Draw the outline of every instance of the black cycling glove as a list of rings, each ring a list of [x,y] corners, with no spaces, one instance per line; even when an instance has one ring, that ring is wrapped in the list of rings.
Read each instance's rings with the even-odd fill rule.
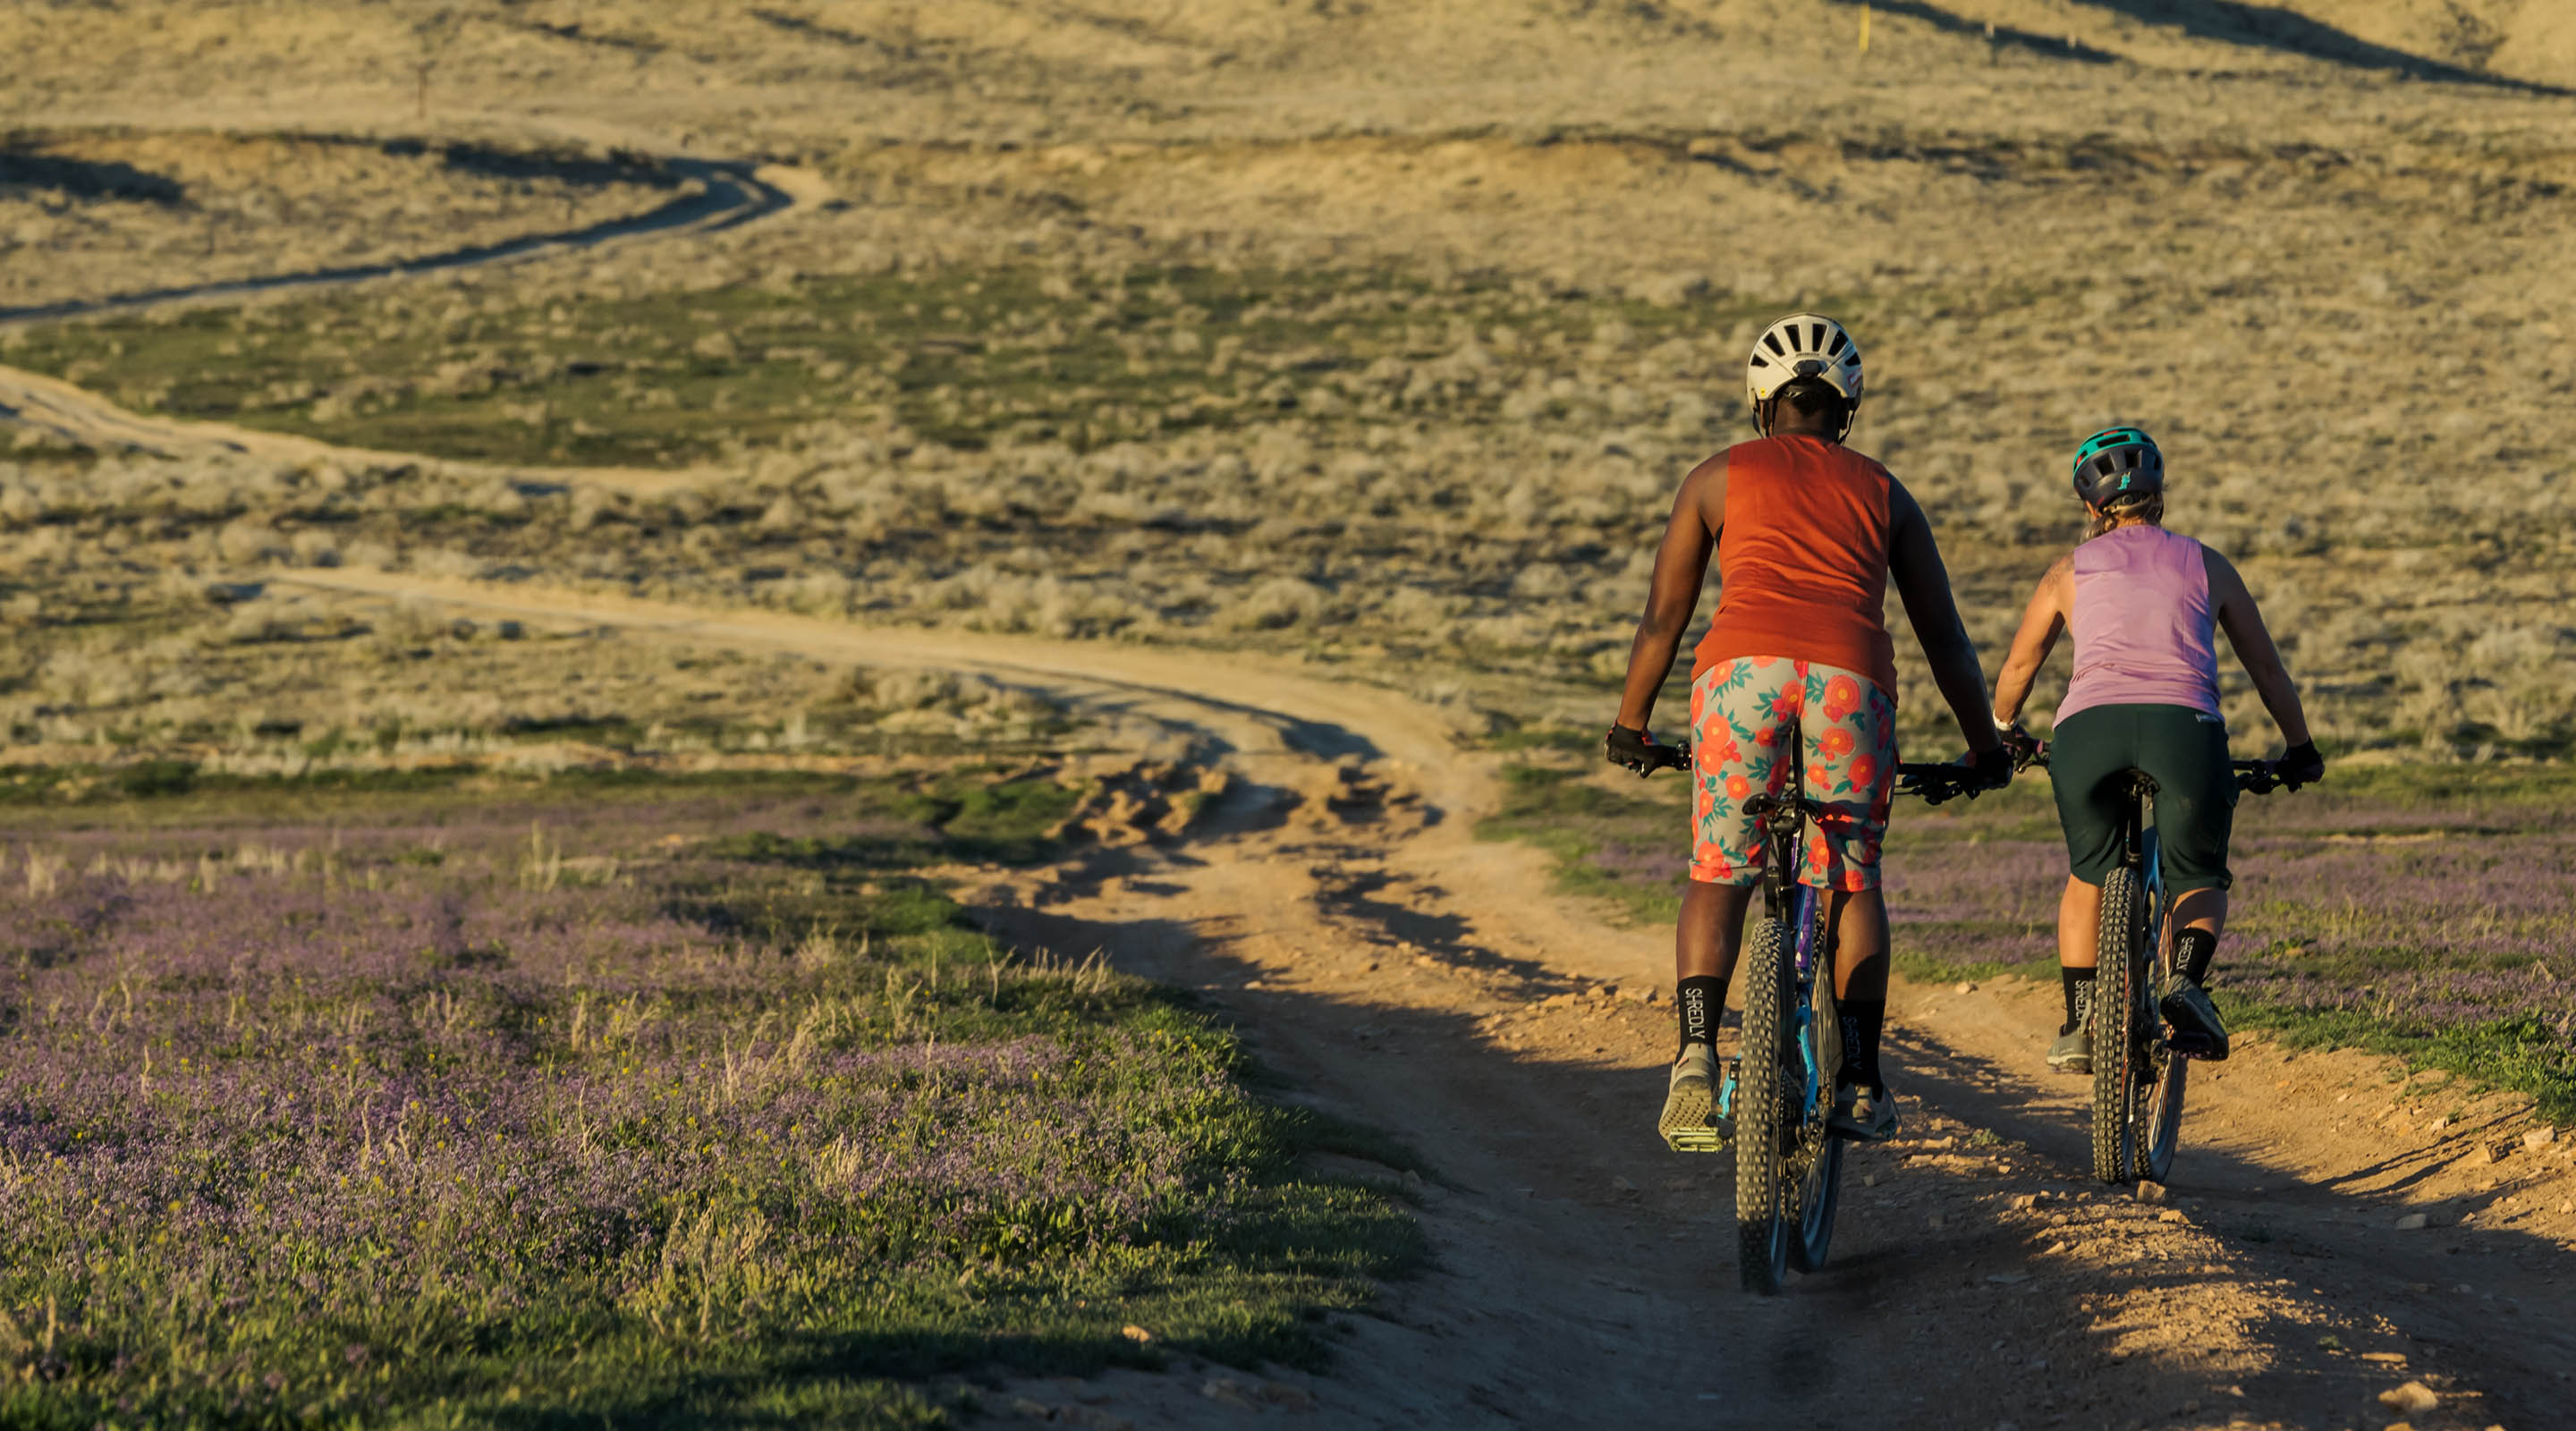
[[[2009,746],[2000,746],[1972,755],[1970,760],[1978,788],[1988,790],[2002,789],[2010,784],[2015,768],[2015,758]]]
[[[2016,772],[2026,768],[2040,753],[2040,742],[2016,721],[1998,733],[1999,739],[2012,758],[2013,767]]]
[[[2321,779],[2325,768],[2325,760],[2311,739],[2288,748],[2274,764],[2274,773],[2293,790]]]
[[[1609,763],[1645,775],[1671,761],[1670,749],[1657,745],[1648,731],[1624,727],[1614,723],[1605,738],[1605,757]]]

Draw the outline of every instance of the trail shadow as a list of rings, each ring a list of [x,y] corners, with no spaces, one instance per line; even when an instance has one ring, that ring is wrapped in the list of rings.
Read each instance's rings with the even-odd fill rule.
[[[2178,29],[2193,37],[2298,54],[2355,67],[2393,72],[2418,80],[2481,85],[2540,95],[2565,95],[2572,92],[2561,87],[2509,78],[2436,60],[2365,40],[2337,27],[2278,6],[2223,0],[2076,0],[2081,4],[2118,13],[2144,22]]]
[[[15,139],[0,147],[0,196],[11,190],[57,190],[87,198],[112,198],[150,203],[165,207],[182,207],[187,203],[187,188],[175,179],[119,161],[91,160],[35,152]]]
[[[642,56],[663,53],[668,47],[658,41],[630,35],[589,31],[579,22],[558,23],[512,17],[503,22],[524,33],[542,36],[588,46],[613,49]]]
[[[2338,27],[2279,6],[2224,0],[2073,0],[2078,4],[2109,11],[2196,38],[2293,54],[2357,68],[2394,73],[2414,80],[2478,85],[2536,95],[2563,96],[2576,92],[2563,87],[2502,76],[2368,41]],[[1995,46],[2094,64],[2119,62],[2124,56],[2075,42],[2071,37],[2045,34],[1972,20],[1922,0],[1831,0],[1847,8],[1869,7],[1922,20],[1949,34],[1984,37]]]
[[[2383,1266],[2334,1236],[2294,1230],[2260,1241],[2228,1231],[2229,1209],[2194,1213],[2193,1244],[2173,1244],[2160,1209],[2085,1180],[2082,1129],[1990,1087],[2005,1071],[1920,1040],[1904,1045],[1911,1143],[1852,1149],[1832,1261],[1773,1300],[1749,1300],[1735,1289],[1730,1159],[1673,1156],[1650,1133],[1661,1071],[1607,1067],[1560,1041],[1555,1052],[1503,1042],[1470,997],[1439,1005],[1374,993],[1372,982],[1328,973],[1329,955],[1307,975],[1235,952],[1250,912],[1183,924],[1141,903],[1134,918],[1022,909],[977,910],[989,931],[1063,950],[1106,949],[1121,969],[1195,988],[1299,1102],[1367,1124],[1429,1155],[1427,1207],[1440,1270],[1390,1297],[1386,1320],[1423,1344],[1362,1336],[1344,1348],[1339,1369],[1358,1391],[1392,1376],[1471,1387],[1555,1424],[1735,1424],[1701,1387],[1738,1388],[1746,1401],[1795,1405],[1835,1426],[1895,1418],[1915,1427],[1986,1431],[2007,1386],[2022,1425],[2105,1425],[2186,1406],[2240,1408],[2273,1424],[2315,1424],[2395,1383],[2385,1369],[2315,1347],[2323,1325],[2305,1319],[2343,1277],[2378,1277]],[[2437,1368],[2473,1377],[2510,1412],[2503,1382],[2533,1388],[2555,1345],[2498,1346],[2491,1309],[2428,1317],[2364,1290],[2345,1291],[2415,1341],[2447,1348]],[[2313,1285],[2318,1300],[2223,1304],[2251,1343],[2280,1350],[2259,1369],[2191,1355],[2138,1321],[2193,1307],[2233,1285]],[[1447,959],[1475,955],[1454,925],[1378,898],[1383,882],[1355,881],[1329,910],[1363,944],[1409,941]],[[1961,1159],[1919,1157],[1924,1131],[1995,1129],[2018,1164],[2063,1164],[2001,1184]],[[2083,1223],[2093,1249],[2072,1263],[2042,1254],[2048,1209],[2063,1206]],[[1568,1381],[1554,1358],[1615,1342],[1622,1375]],[[1525,999],[1568,981],[1537,965],[1497,963],[1530,979]],[[2043,1187],[2041,1213],[2007,1215],[2005,1193]],[[1634,1038],[1580,1015],[1573,1043]],[[1903,1377],[1855,1380],[1834,1372],[1853,1363],[1904,1369]],[[2200,1233],[2226,1241],[2229,1271],[2204,1263]],[[2488,1262],[2537,1253],[2547,1244],[2511,1236]],[[1654,1340],[1669,1326],[1688,1328],[1669,1362]],[[2332,1323],[2359,1351],[2368,1316]],[[2197,1173],[2233,1160],[2187,1149]],[[1506,978],[1480,987],[1509,1000]]]
[[[661,162],[674,183],[698,180],[699,192],[683,195],[645,213],[571,229],[545,232],[408,259],[145,290],[107,298],[0,309],[0,326],[77,316],[131,310],[167,303],[343,285],[377,278],[442,271],[507,260],[543,251],[589,247],[618,239],[685,228],[701,233],[717,233],[786,209],[794,202],[791,196],[757,178],[750,162],[671,159]]]
[[[2085,64],[2116,64],[2123,56],[2074,41],[2068,36],[2043,34],[2011,26],[1975,21],[1921,0],[1832,0],[1848,8],[1867,8],[1924,21],[1944,33],[1984,39],[1996,48],[2021,50],[2052,59],[2071,59]]]
[[[752,18],[777,29],[849,48],[860,49],[895,57],[908,57],[906,49],[858,32],[774,9],[756,8],[748,12]]]
[[[1574,985],[1536,961],[1511,957],[1470,939],[1468,919],[1461,915],[1425,912],[1403,902],[1378,897],[1399,887],[1398,878],[1373,869],[1336,869],[1318,874],[1322,907],[1377,934],[1392,953],[1429,961],[1435,967],[1504,975],[1540,987],[1563,990]],[[1435,886],[1423,886],[1420,894],[1436,902],[1443,893]]]
[[[978,662],[977,669],[1010,673],[1047,682],[1071,681],[1108,691],[1127,691],[1219,711],[1248,719],[1276,732],[1282,743],[1292,751],[1329,760],[1353,757],[1374,762],[1383,753],[1368,737],[1348,727],[1213,697],[1203,693],[1140,682],[1112,680],[1090,672],[1056,670],[1007,662]],[[1213,732],[1195,728],[1213,754],[1231,753],[1237,748]],[[1093,698],[1085,703],[1107,710],[1128,709],[1109,699]]]
[[[2555,1288],[2576,1266],[2567,1248],[2553,1240],[2485,1222],[2487,1213],[2515,1191],[2503,1184],[2431,1209],[2434,1226],[2421,1232],[2392,1234],[2402,1204],[2393,1195],[2416,1185],[2433,1167],[2375,1187],[2360,1187],[2361,1173],[2312,1180],[2192,1141],[2187,1097],[2183,1139],[2167,1187],[2192,1220],[2248,1255],[2297,1257],[2296,1280],[2328,1290],[2336,1280],[2353,1279],[2343,1295],[2361,1299],[2415,1341],[2487,1361],[2491,1395],[2503,1384],[2538,1385],[2540,1370],[2576,1363],[2576,1323],[2521,1317],[2509,1346],[2493,1338],[2499,1295],[2569,1300]],[[2017,1147],[2043,1160],[2044,1174],[2098,1195],[2122,1196],[2092,1179],[2089,1131],[2082,1108],[2089,1107],[2089,1079],[2065,1078],[2066,1099],[2032,1083],[2028,1070],[1959,1051],[1917,1029],[1888,1034],[1888,1048],[1912,1094],[2000,1137],[2002,1152]],[[2391,1304],[2392,1281],[2421,1294],[2458,1285],[2483,1297],[2415,1298],[2401,1308]],[[2313,1338],[2314,1328],[2283,1327],[2281,1334]],[[2474,1232],[2460,1225],[2465,1213],[2478,1214]],[[2391,1168],[2409,1160],[2403,1155],[2375,1166]]]
[[[685,179],[666,164],[622,150],[601,158],[578,153],[517,150],[465,141],[429,141],[410,137],[385,141],[380,146],[387,155],[414,156],[434,153],[445,167],[495,178],[548,178],[575,184],[602,186],[615,183],[645,184],[661,188],[675,187]],[[363,144],[368,141],[351,140],[342,142]]]

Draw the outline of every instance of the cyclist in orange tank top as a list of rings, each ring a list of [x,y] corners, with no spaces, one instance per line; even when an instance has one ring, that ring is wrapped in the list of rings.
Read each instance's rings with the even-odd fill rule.
[[[1707,459],[1686,476],[1675,499],[1632,650],[1619,714],[1606,741],[1610,761],[1648,771],[1664,757],[1646,728],[1715,553],[1721,574],[1720,606],[1696,652],[1693,675],[1694,849],[1675,938],[1680,1044],[1658,1130],[1675,1146],[1706,1147],[1731,1135],[1716,1107],[1713,1040],[1764,852],[1745,799],[1800,778],[1806,796],[1825,805],[1804,853],[1801,882],[1830,891],[1844,1040],[1834,1127],[1852,1136],[1883,1139],[1897,1131],[1897,1113],[1877,1060],[1886,999],[1888,928],[1876,867],[1895,775],[1893,646],[1881,612],[1891,575],[1942,696],[1956,717],[1984,784],[2005,784],[2012,766],[1988,716],[1988,687],[1956,609],[1943,563],[1924,513],[1883,465],[1842,445],[1863,391],[1858,348],[1837,322],[1801,313],[1775,323],[1759,337],[1748,367],[1748,396],[1763,437]],[[1784,752],[1776,744],[1794,718],[1806,749]]]

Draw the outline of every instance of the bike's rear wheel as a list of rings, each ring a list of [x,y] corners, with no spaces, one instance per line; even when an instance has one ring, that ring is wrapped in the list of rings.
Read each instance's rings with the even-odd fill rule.
[[[2162,926],[2154,961],[2147,965],[2145,1032],[2147,1048],[2141,1061],[2136,1130],[2138,1177],[2162,1184],[2168,1176],[2178,1145],[2189,1059],[2173,1051],[2157,997],[2173,967],[2172,931],[2168,921],[2157,921]]]
[[[1763,919],[1751,928],[1739,974],[1743,998],[1742,1035],[1734,1109],[1740,1277],[1745,1291],[1770,1296],[1780,1292],[1790,1261],[1794,1191],[1786,1172],[1798,1120],[1791,1106],[1800,1083],[1789,1076],[1798,1056],[1790,1031],[1793,934],[1785,921]]]
[[[2097,980],[2092,1000],[2092,1068],[2093,1074],[2092,1151],[2095,1176],[2105,1183],[2122,1184],[2137,1180],[2139,1159],[2135,1138],[2146,1026],[2142,1013],[2145,1002],[2143,945],[2146,920],[2144,892],[2136,870],[2124,866],[2113,869],[2104,882],[2099,932]]]
[[[1790,1265],[1802,1274],[1821,1271],[1828,1257],[1838,1206],[1845,1141],[1822,1131],[1807,1148],[1806,1173],[1800,1181],[1798,1199],[1798,1231],[1790,1245]]]
[[[2161,1184],[2167,1179],[2178,1145],[2189,1059],[2161,1049],[2144,1061],[2140,1094],[2138,1177]]]

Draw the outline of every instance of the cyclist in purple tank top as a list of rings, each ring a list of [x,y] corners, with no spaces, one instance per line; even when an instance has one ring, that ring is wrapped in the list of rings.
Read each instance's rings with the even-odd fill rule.
[[[2050,773],[2069,853],[2070,875],[2060,902],[2058,932],[2066,1018],[2047,1062],[2068,1072],[2090,1072],[2089,1007],[2097,959],[2103,880],[2120,858],[2128,770],[2141,770],[2157,782],[2156,825],[2178,947],[2177,974],[2159,996],[2163,1015],[2192,1052],[2217,1060],[2227,1056],[2227,1032],[2204,986],[2227,913],[2228,847],[2236,790],[2219,696],[2215,633],[2222,629],[2288,746],[2276,769],[2293,788],[2321,777],[2325,765],[2307,729],[2298,695],[2250,592],[2224,555],[2162,527],[2164,469],[2161,454],[2144,431],[2122,426],[2089,437],[2075,456],[2074,485],[2090,516],[2087,539],[2042,577],[1996,685],[1995,724],[2015,744],[2029,740],[2015,722],[2061,631],[2074,635],[2074,675],[2054,718]]]

